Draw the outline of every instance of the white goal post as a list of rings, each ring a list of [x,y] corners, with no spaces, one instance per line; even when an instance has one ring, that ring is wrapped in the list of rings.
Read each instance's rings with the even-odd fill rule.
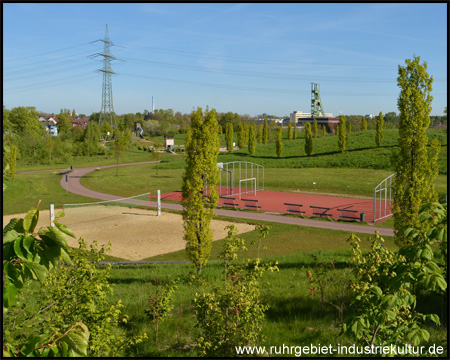
[[[239,180],[239,198],[241,198],[241,194],[244,194],[253,192],[256,197],[256,190],[257,186],[256,183],[257,179],[255,178],[249,178],[247,179],[243,179]],[[250,182],[250,186],[254,185],[253,186],[253,190],[251,186],[250,189],[251,190],[247,191],[247,186],[243,192],[242,183],[245,182]]]

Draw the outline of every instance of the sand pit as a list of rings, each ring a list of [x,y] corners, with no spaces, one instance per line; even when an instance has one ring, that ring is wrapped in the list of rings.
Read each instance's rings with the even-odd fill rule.
[[[59,222],[65,225],[73,231],[77,239],[67,236],[69,247],[78,247],[78,238],[83,237],[89,244],[96,239],[99,245],[106,245],[111,240],[111,251],[107,254],[128,260],[140,260],[154,256],[184,249],[185,245],[183,224],[181,215],[162,212],[161,216],[157,216],[155,211],[114,206],[89,206],[77,208],[66,208],[64,217],[60,218]],[[224,239],[227,233],[224,229],[226,225],[234,224],[226,221],[213,220],[211,226],[214,231],[214,240]],[[49,210],[42,210],[39,217],[38,227],[50,225]],[[240,234],[254,230],[255,226],[241,223],[234,223]],[[18,217],[23,218],[25,214],[3,216],[3,227],[7,224],[11,218]],[[55,209],[56,214],[61,210]]]

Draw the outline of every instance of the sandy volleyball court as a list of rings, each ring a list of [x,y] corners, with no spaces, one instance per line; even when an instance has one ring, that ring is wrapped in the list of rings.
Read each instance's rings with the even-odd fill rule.
[[[184,249],[186,244],[183,239],[184,231],[181,215],[162,212],[160,216],[156,216],[156,211],[114,206],[88,206],[76,208],[66,208],[64,217],[60,218],[59,222],[65,225],[73,231],[77,239],[67,236],[69,247],[78,247],[78,238],[83,237],[89,244],[95,240],[101,245],[106,245],[111,240],[111,251],[107,254],[129,260],[140,260],[157,255]],[[214,231],[214,240],[224,239],[228,233],[223,229],[232,222],[213,220],[211,226]],[[48,210],[41,210],[38,227],[49,225],[50,221]],[[255,229],[253,225],[233,223],[241,234]],[[11,218],[16,217],[24,218],[25,214],[3,216],[3,227],[7,224]],[[55,209],[56,214],[61,209]]]

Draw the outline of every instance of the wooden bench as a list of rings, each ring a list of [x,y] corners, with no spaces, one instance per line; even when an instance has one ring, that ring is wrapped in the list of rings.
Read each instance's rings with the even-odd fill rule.
[[[324,207],[311,206],[309,207],[313,209],[313,216],[326,217],[331,217],[332,215],[326,212],[330,210],[330,208]]]
[[[358,211],[357,210],[343,209],[338,209],[336,210],[340,211],[340,219],[357,220],[361,220],[361,215],[357,216]]]
[[[304,206],[300,204],[286,203],[285,203],[283,204],[287,206],[287,212],[290,213],[295,213],[304,214],[305,212],[301,210],[301,206],[302,207]]]
[[[235,201],[237,199],[233,198],[225,197],[221,197],[219,198],[223,199],[222,204],[223,207],[228,207],[237,208],[237,205]]]
[[[243,199],[241,200],[245,202],[244,203],[245,209],[252,210],[260,210],[261,206],[258,205],[258,200],[248,199]]]

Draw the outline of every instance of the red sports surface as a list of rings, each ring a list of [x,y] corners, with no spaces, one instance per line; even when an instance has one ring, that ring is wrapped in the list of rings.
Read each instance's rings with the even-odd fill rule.
[[[374,221],[374,203],[373,199],[361,199],[307,194],[269,191],[257,191],[255,196],[254,192],[245,194],[223,197],[219,198],[218,207],[224,206],[224,201],[230,203],[228,199],[232,199],[237,208],[244,209],[246,202],[242,199],[257,200],[257,202],[252,201],[246,203],[259,206],[259,210],[265,212],[288,213],[288,207],[285,203],[303,205],[300,207],[288,206],[293,209],[304,211],[303,216],[314,217],[314,211],[330,214],[333,219],[340,219],[342,215],[356,217],[355,221],[360,220],[360,214],[364,212],[364,220],[369,223]],[[182,196],[181,191],[161,194],[161,199],[165,200],[182,201]],[[382,202],[382,206],[389,210],[390,202]],[[347,212],[337,210],[339,209],[353,210]],[[311,207],[327,208],[329,210],[323,209],[315,209]],[[376,221],[381,222],[388,218]],[[226,193],[222,189],[222,194]],[[379,209],[379,203],[376,208]]]

